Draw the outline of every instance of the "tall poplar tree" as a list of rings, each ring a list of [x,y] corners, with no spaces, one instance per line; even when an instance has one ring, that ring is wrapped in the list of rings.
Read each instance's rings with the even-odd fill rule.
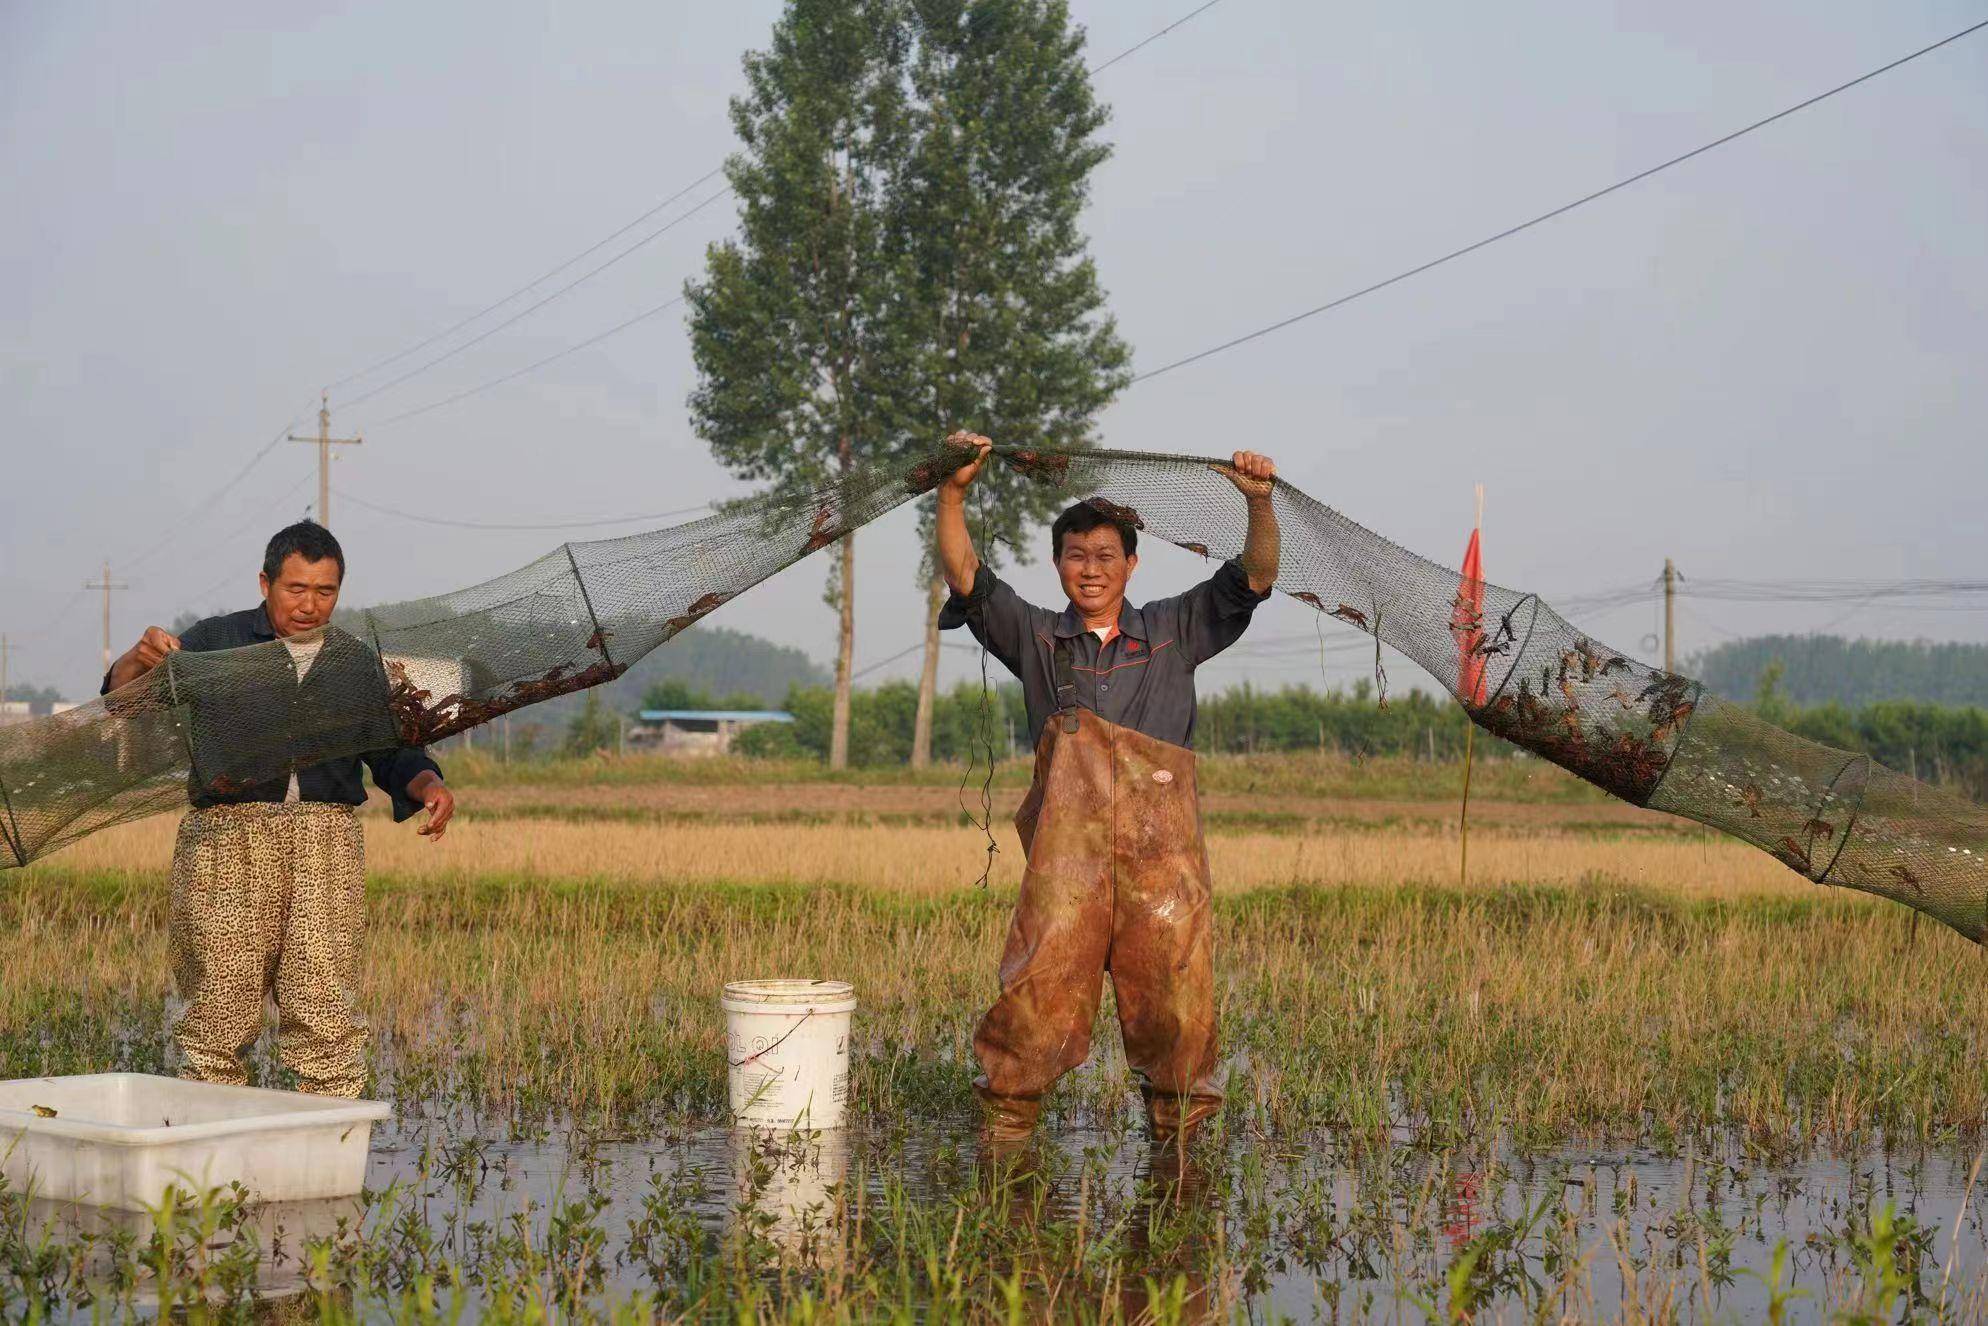
[[[892,212],[908,277],[909,341],[917,365],[905,406],[913,437],[972,428],[1008,445],[1082,447],[1093,441],[1096,416],[1128,381],[1129,347],[1117,336],[1080,223],[1091,173],[1110,153],[1098,137],[1108,113],[1094,98],[1082,56],[1084,41],[1061,0],[908,0],[917,42],[909,78],[916,107]],[[984,471],[971,492],[980,555],[992,563],[1005,546],[1021,561],[1029,557],[1028,531],[1054,515],[1056,494],[998,465]],[[929,554],[922,570],[927,592],[926,637],[912,755],[914,765],[929,763],[939,644],[937,618],[946,590]],[[929,506],[923,527],[930,550]]]
[[[693,424],[721,462],[739,477],[770,480],[775,495],[821,485],[893,450],[896,394],[909,379],[900,325],[903,315],[901,233],[891,224],[893,188],[903,174],[908,140],[908,27],[904,0],[790,0],[767,49],[745,56],[746,92],[730,104],[742,148],[727,161],[726,173],[739,201],[740,231],[708,249],[704,278],[686,285],[692,350],[699,380],[689,400]],[[842,536],[830,574],[829,601],[840,610],[830,766],[846,766],[854,634],[854,532]]]

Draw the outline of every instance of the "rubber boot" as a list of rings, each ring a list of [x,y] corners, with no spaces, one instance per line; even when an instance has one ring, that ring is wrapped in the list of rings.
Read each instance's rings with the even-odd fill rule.
[[[994,1095],[981,1084],[976,1084],[976,1093],[981,1101],[982,1113],[981,1138],[987,1143],[1012,1145],[1025,1144],[1032,1139],[1041,1111],[1041,1100]]]
[[[1158,1092],[1146,1087],[1143,1092],[1150,1137],[1155,1145],[1177,1145],[1184,1148],[1192,1139],[1205,1121],[1219,1111],[1223,1100],[1220,1095],[1195,1094],[1186,1096]]]

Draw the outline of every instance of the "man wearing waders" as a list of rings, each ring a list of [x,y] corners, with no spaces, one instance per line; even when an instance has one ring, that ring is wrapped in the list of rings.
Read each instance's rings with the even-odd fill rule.
[[[1179,1140],[1220,1107],[1210,924],[1210,882],[1196,787],[1194,668],[1239,639],[1275,580],[1279,553],[1270,459],[1241,451],[1221,471],[1242,494],[1249,520],[1243,556],[1184,594],[1134,608],[1124,600],[1127,580],[1137,565],[1135,528],[1122,510],[1078,503],[1052,526],[1053,562],[1070,603],[1059,612],[1031,605],[978,561],[965,524],[964,497],[992,445],[984,436],[955,435],[979,454],[938,489],[937,540],[941,568],[953,592],[940,617],[942,629],[966,624],[980,643],[1022,681],[1036,756],[1033,784],[1015,819],[1028,864],[1000,967],[1000,994],[974,1038],[987,1136],[998,1143],[1028,1137],[1050,1085],[1086,1059],[1105,972],[1110,972],[1128,1061],[1138,1076],[1155,1140]]]
[[[402,748],[297,766],[271,781],[245,785],[222,779],[190,786],[192,808],[180,825],[173,858],[168,941],[173,978],[186,1008],[173,1026],[187,1078],[239,1086],[248,1080],[241,1057],[263,1029],[265,1001],[273,994],[279,1015],[278,1052],[306,1092],[355,1098],[364,1090],[366,1029],[357,1012],[357,973],[364,904],[364,837],[353,812],[367,799],[359,768],[362,758],[392,802],[396,822],[425,809],[430,817],[419,833],[440,840],[454,811],[454,800],[434,762],[420,749]],[[200,621],[179,637],[152,626],[103,679],[105,694],[149,672],[175,651],[203,652],[283,641],[295,687],[268,697],[256,723],[286,729],[309,724],[313,709],[362,692],[381,677],[378,657],[351,636],[328,626],[342,586],[345,558],[330,531],[308,521],[283,529],[268,544],[260,577],[263,603],[252,609]],[[194,733],[197,769],[201,747],[226,735]]]

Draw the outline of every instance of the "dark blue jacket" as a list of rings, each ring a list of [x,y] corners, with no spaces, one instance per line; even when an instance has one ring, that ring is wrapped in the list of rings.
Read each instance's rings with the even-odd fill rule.
[[[360,765],[370,768],[375,784],[392,799],[394,819],[405,820],[420,810],[407,785],[422,772],[441,770],[423,749],[398,746],[386,701],[387,687],[377,653],[336,626],[324,629],[322,647],[299,683],[288,650],[273,645],[277,638],[263,605],[251,609],[201,620],[181,636],[183,654],[199,655],[251,646],[269,646],[225,660],[172,656],[164,663],[187,682],[188,701],[174,701],[193,767],[188,796],[195,807],[286,800],[290,773],[296,773],[302,801],[360,806],[367,799]],[[298,756],[302,750],[380,742],[366,753],[304,764]]]

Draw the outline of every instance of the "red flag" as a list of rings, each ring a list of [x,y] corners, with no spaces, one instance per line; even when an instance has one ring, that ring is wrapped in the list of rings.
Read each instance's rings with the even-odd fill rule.
[[[1481,562],[1481,528],[1474,528],[1467,543],[1458,591],[1454,600],[1451,627],[1459,648],[1457,693],[1466,705],[1474,708],[1482,706],[1487,699],[1485,658],[1480,651],[1483,638],[1484,583]]]

